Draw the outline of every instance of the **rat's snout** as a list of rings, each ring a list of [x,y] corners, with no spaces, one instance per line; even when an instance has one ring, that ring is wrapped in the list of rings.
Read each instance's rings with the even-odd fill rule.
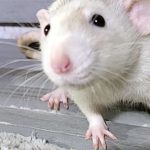
[[[72,66],[72,63],[69,57],[68,55],[67,57],[67,55],[63,53],[58,53],[60,54],[55,54],[55,57],[54,54],[51,60],[51,66],[54,72],[58,74],[62,74],[67,73],[71,70]]]

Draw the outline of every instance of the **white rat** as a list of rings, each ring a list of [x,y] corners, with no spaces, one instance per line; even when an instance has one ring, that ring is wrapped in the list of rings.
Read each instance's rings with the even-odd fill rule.
[[[68,103],[67,96],[71,97],[88,119],[89,123],[89,128],[86,134],[87,139],[92,138],[93,142],[94,148],[98,149],[100,144],[106,150],[105,136],[116,139],[114,135],[109,131],[100,113],[103,105],[107,107],[120,100],[128,100],[134,102],[142,102],[150,106],[150,95],[149,91],[150,87],[150,44],[149,46],[150,38],[147,36],[150,32],[150,18],[149,14],[150,2],[149,0],[58,0],[47,10],[40,10],[37,14],[41,27],[41,40],[42,60],[43,68],[50,80],[60,87],[59,89],[42,97],[43,101],[48,101],[49,107],[59,109],[60,102],[63,102],[68,109]]]

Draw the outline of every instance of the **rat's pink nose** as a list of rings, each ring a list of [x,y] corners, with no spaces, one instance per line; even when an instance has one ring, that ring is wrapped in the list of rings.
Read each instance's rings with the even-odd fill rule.
[[[52,58],[51,65],[52,68],[55,73],[60,74],[66,73],[70,71],[72,66],[72,64],[69,57],[67,55],[63,54],[60,54]]]

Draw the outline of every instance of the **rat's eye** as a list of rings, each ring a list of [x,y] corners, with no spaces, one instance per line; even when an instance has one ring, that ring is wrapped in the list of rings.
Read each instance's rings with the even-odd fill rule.
[[[44,29],[44,33],[46,36],[49,32],[50,28],[50,24],[48,24]]]
[[[105,23],[106,25],[105,20],[101,15],[95,14],[94,14],[91,20],[91,22],[95,25],[99,27],[105,27]]]

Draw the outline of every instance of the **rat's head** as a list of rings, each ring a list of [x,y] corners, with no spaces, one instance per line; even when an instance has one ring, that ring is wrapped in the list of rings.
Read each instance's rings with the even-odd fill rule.
[[[97,79],[106,79],[113,78],[126,73],[135,62],[138,56],[138,49],[136,46],[137,35],[134,29],[130,23],[129,18],[127,15],[128,12],[122,4],[124,0],[58,0],[48,11],[44,10],[40,10],[37,15],[39,19],[41,27],[41,40],[42,60],[44,71],[53,82],[58,85],[80,85],[87,84]]]

